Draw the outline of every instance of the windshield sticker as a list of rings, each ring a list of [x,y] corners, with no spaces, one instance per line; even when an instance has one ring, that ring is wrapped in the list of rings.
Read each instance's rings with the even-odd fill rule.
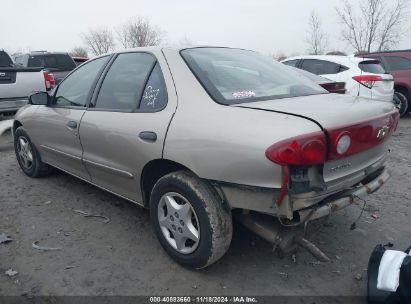
[[[144,92],[143,97],[143,99],[147,106],[152,106],[154,109],[155,105],[155,102],[160,91],[160,89],[154,89],[150,86],[148,86]]]
[[[232,96],[237,99],[244,98],[255,97],[255,92],[250,90],[246,91],[237,91],[232,93]]]

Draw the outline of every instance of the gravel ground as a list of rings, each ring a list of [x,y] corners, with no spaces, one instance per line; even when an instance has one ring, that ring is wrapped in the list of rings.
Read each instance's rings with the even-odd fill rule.
[[[19,169],[8,138],[3,138],[0,144],[0,231],[11,236],[15,241],[0,245],[0,295],[215,295],[291,295],[310,296],[325,295],[364,296],[366,292],[366,270],[369,256],[375,245],[392,241],[399,250],[411,246],[410,218],[411,212],[411,160],[409,156],[411,143],[411,116],[401,120],[394,138],[388,166],[392,169],[392,179],[378,192],[369,197],[367,207],[355,230],[350,230],[350,226],[360,213],[360,207],[353,206],[333,215],[327,222],[322,221],[312,224],[309,228],[311,240],[317,243],[333,260],[328,263],[319,263],[303,249],[297,251],[295,260],[288,256],[280,258],[272,252],[271,246],[236,223],[232,244],[229,251],[218,263],[203,271],[192,271],[175,264],[161,248],[151,228],[147,211],[63,173],[57,172],[48,178],[30,179]],[[81,210],[110,217],[109,224],[100,218],[87,218],[71,209]],[[34,249],[31,244],[37,241],[40,246],[58,247],[62,250],[44,252]],[[4,273],[11,268],[19,273],[11,278]],[[374,213],[381,215],[377,220],[372,217]]]

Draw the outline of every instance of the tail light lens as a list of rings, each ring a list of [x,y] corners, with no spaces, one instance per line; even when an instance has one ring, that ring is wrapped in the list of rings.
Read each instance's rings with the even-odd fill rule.
[[[345,82],[333,82],[329,83],[324,83],[319,85],[321,86],[329,92],[331,93],[344,94],[346,93],[345,85],[346,86]]]
[[[365,151],[378,145],[390,137],[392,133],[396,130],[399,118],[399,114],[397,110],[388,114],[381,115],[370,120],[351,125],[334,128],[325,130],[328,136],[330,144],[328,159],[333,160]]]
[[[266,150],[265,154],[268,159],[273,162],[283,166],[290,165],[296,165],[307,166],[325,163],[326,153],[326,142],[324,132],[316,132],[309,134],[292,138],[278,142],[272,145]]]
[[[43,72],[44,78],[46,89],[48,91],[54,88],[55,86],[55,81],[54,76],[53,74],[46,71]]]
[[[380,81],[382,81],[382,77],[377,75],[360,75],[358,76],[354,76],[353,79],[366,87],[370,89],[375,85],[375,82]]]

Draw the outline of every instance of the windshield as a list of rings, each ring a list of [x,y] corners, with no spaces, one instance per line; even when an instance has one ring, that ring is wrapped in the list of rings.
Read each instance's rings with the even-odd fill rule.
[[[30,56],[28,64],[29,67],[40,67],[49,69],[54,70],[60,70],[64,71],[69,70],[73,70],[76,66],[76,65],[70,56],[66,54],[52,54],[48,55],[34,55]]]
[[[304,77],[299,77],[298,74],[282,64],[252,51],[224,48],[195,48],[183,50],[181,54],[188,65],[197,78],[213,99],[219,103],[228,105],[249,102],[303,96],[328,93],[328,92],[310,80]]]

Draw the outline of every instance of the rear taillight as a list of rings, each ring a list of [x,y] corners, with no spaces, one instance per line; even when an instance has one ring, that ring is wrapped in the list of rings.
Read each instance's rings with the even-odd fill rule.
[[[375,82],[382,81],[382,77],[377,75],[358,75],[360,76],[356,76],[352,77],[353,79],[366,87],[370,89],[375,85]]]
[[[318,132],[292,138],[278,142],[272,145],[266,150],[265,154],[268,159],[273,162],[283,166],[292,165],[308,166],[311,165],[321,164],[325,162],[326,154],[326,144],[324,132]]]
[[[46,71],[43,71],[44,79],[47,92],[55,87],[55,81],[54,76],[53,74]]]
[[[329,92],[332,93],[345,94],[346,92],[345,85],[347,85],[343,82],[333,82],[329,83],[324,83],[319,85],[321,86]]]
[[[378,145],[390,137],[397,127],[399,116],[398,110],[397,111],[377,117],[370,120],[352,125],[342,126],[326,130],[329,140],[330,145],[328,151],[328,159],[333,160],[365,151]]]

